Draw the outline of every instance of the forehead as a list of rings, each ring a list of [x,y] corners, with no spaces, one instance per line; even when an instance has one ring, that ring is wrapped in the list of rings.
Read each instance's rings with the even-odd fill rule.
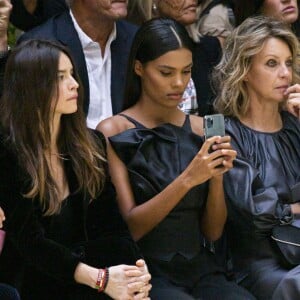
[[[287,58],[292,56],[292,53],[289,46],[286,41],[285,41],[281,39],[272,37],[273,38],[269,38],[265,41],[263,46],[261,50],[255,57],[260,58],[268,56],[274,56],[282,58]]]
[[[72,64],[70,59],[65,53],[61,52],[59,56],[59,69],[68,67],[72,67]]]
[[[190,50],[185,48],[180,48],[175,50],[169,51],[150,62],[151,64],[151,62],[156,65],[161,66],[167,66],[176,68],[180,68],[185,67],[191,64],[192,62],[192,54]]]

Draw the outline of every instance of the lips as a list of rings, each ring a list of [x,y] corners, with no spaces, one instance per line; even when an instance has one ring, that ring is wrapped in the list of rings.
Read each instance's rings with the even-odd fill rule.
[[[173,100],[180,101],[182,99],[183,93],[171,93],[167,94],[167,96],[168,98]]]
[[[289,6],[285,8],[281,11],[284,13],[290,13],[295,12],[296,8],[293,6]]]
[[[190,5],[184,8],[183,9],[182,11],[186,12],[195,11],[196,11],[197,7],[196,5]]]
[[[77,94],[75,95],[71,96],[73,97],[68,98],[68,101],[77,100],[78,99],[78,95]]]
[[[280,90],[284,91],[290,86],[288,85],[284,85],[276,87],[276,90]]]

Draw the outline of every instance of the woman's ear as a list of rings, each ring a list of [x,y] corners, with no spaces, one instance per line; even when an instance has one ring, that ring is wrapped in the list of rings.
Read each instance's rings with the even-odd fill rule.
[[[142,64],[139,60],[135,60],[134,69],[135,72],[138,76],[142,76],[143,68]]]

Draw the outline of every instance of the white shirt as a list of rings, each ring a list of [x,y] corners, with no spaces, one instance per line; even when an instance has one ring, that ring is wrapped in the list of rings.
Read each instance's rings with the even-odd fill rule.
[[[110,47],[112,42],[116,39],[116,24],[106,44],[104,55],[102,56],[100,45],[84,33],[76,21],[71,11],[69,11],[82,46],[85,58],[89,81],[89,105],[87,119],[87,126],[90,128],[95,129],[100,121],[112,115],[111,86],[111,51]]]

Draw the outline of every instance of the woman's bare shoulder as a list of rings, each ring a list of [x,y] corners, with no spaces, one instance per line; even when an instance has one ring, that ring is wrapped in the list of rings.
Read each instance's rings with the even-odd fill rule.
[[[193,132],[198,135],[203,136],[204,132],[203,131],[203,118],[199,116],[191,115],[190,114],[190,119],[191,127]]]
[[[124,117],[120,115],[116,115],[111,117],[107,118],[102,121],[97,125],[96,130],[97,130],[103,133],[106,137],[110,137],[120,133],[128,129],[136,127]]]

